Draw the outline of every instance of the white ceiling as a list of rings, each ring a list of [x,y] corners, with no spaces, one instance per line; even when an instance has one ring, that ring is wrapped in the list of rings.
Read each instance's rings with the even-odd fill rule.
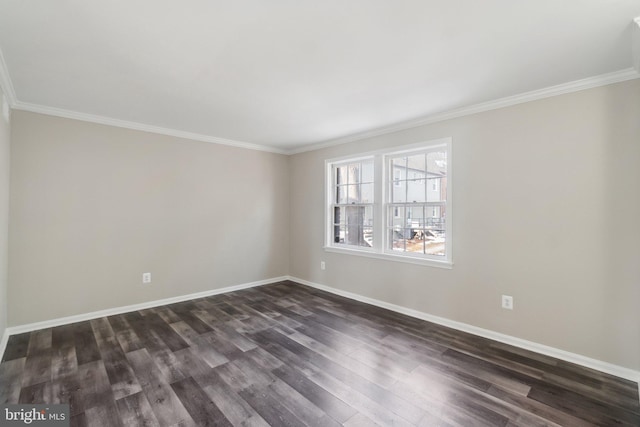
[[[633,19],[640,15],[640,0],[547,0],[525,1],[503,0],[342,0],[257,0],[231,1],[206,0],[70,1],[0,0],[0,46],[15,94],[14,108],[80,113],[194,134],[259,145],[285,151],[333,140],[493,100],[631,68]]]

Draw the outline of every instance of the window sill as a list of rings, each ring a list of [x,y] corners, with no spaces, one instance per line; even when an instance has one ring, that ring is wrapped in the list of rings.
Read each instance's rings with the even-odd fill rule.
[[[326,246],[323,248],[327,252],[337,253],[360,256],[390,261],[414,264],[418,265],[449,269],[453,269],[453,263],[449,261],[442,261],[415,257],[403,256],[386,253],[381,253],[363,250],[341,248]]]

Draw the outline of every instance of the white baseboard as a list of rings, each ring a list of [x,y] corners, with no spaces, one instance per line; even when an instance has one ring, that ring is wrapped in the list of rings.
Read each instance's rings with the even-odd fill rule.
[[[576,364],[639,383],[640,390],[640,371],[634,370],[602,361],[537,343],[463,323],[440,317],[368,297],[334,288],[295,277],[289,277],[288,279],[295,282],[351,299],[383,308],[409,316],[493,340]]]
[[[8,327],[4,334],[0,349],[0,355],[3,355],[8,337],[12,335],[58,326],[114,315],[156,307],[181,302],[240,290],[288,280],[288,275],[274,278],[236,285],[195,293],[141,303],[75,315],[22,325],[18,326]]]
[[[471,325],[436,316],[379,300],[290,276],[282,276],[273,278],[185,295],[108,309],[7,328],[4,333],[0,342],[0,355],[4,354],[9,337],[16,334],[114,315],[211,296],[288,280],[351,299],[383,308],[413,317],[490,339],[583,366],[639,383],[640,388],[640,371],[634,370],[559,349]]]

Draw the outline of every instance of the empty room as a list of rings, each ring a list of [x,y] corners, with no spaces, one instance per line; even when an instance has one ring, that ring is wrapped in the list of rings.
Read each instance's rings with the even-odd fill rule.
[[[70,1],[0,0],[0,425],[61,426],[640,426],[640,0],[282,1]]]

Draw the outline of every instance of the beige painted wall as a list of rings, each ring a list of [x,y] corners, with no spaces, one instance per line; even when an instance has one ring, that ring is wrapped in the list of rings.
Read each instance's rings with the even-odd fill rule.
[[[288,273],[289,160],[286,156],[170,137],[19,111],[15,111],[12,118],[10,215],[9,324],[13,326],[208,290],[281,276]],[[142,272],[152,272],[152,285],[142,285]]]
[[[8,263],[9,203],[10,154],[10,124],[4,120],[0,112],[0,338],[3,336],[7,325],[7,309],[8,307],[7,298]],[[0,109],[4,95],[0,88]]]
[[[635,80],[532,102],[293,156],[291,160],[291,275],[300,278],[631,368],[640,368],[640,82]],[[453,137],[454,238],[452,270],[332,253],[323,251],[323,167],[325,159],[449,136]],[[500,309],[500,294],[514,296],[514,311]],[[320,260],[326,260],[327,270],[320,271]]]

